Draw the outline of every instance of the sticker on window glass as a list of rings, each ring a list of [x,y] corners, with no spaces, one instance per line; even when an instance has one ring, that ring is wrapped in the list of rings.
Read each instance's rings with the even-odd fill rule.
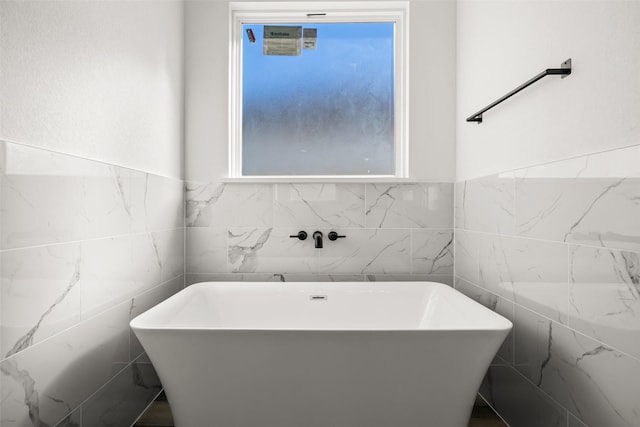
[[[315,50],[317,46],[317,28],[303,28],[303,49],[308,50]]]
[[[302,26],[266,26],[265,24],[264,28],[263,51],[263,55],[301,56]]]
[[[250,42],[251,43],[255,43],[256,41],[255,35],[252,29],[251,30],[250,28],[246,30],[247,35]]]

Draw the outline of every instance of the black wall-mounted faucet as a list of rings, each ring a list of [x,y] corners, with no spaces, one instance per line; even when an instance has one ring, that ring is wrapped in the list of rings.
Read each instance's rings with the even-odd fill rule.
[[[315,248],[323,248],[323,233],[319,231],[315,231],[313,234],[313,238],[315,242]]]
[[[312,236],[315,244],[315,248],[323,248],[323,232],[316,230]],[[307,232],[302,230],[297,233],[288,237],[302,240],[306,240],[308,236]],[[340,238],[345,238],[345,235],[340,235],[334,231],[330,231],[327,236],[330,241],[334,241]]]

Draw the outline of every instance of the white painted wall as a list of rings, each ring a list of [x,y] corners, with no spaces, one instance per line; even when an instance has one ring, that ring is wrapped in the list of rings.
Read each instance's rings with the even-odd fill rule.
[[[457,23],[458,90],[457,95],[457,181],[525,166],[640,143],[640,1],[475,1],[458,2]],[[565,79],[549,76],[484,115],[484,124],[466,123],[466,118],[544,69],[558,67],[567,57],[573,60],[573,74]]]
[[[145,1],[0,1],[0,238],[0,350],[0,426],[48,425],[67,426],[131,425],[161,389],[160,381],[128,325],[131,318],[181,289],[184,283],[183,115],[183,4],[181,0]]]
[[[183,174],[182,67],[183,6],[181,1],[117,1],[70,1],[60,2],[38,1],[2,1],[2,13],[0,95],[1,99],[0,138],[168,176],[180,178]]]
[[[456,3],[452,1],[414,1],[410,3],[411,10],[410,29],[410,128],[410,174],[412,178],[439,181],[451,182],[455,180],[455,159],[456,59]]]
[[[455,2],[451,0],[434,1],[412,0],[410,7],[410,174],[413,179],[450,182],[454,180],[455,145],[455,126],[454,122],[455,102]],[[228,140],[228,1],[187,1],[185,15],[185,48],[186,62],[185,110],[186,162],[187,180],[205,182],[218,181],[227,176]]]
[[[185,3],[185,162],[186,180],[208,182],[227,177],[228,157],[228,94],[229,81],[228,76],[229,52],[229,13],[227,1],[187,1]]]

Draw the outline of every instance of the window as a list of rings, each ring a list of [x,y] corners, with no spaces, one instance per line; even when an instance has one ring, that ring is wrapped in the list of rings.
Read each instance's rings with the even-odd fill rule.
[[[274,3],[243,3],[231,3],[232,27],[230,117],[230,177],[407,177],[406,86],[405,40],[407,4],[398,2]]]

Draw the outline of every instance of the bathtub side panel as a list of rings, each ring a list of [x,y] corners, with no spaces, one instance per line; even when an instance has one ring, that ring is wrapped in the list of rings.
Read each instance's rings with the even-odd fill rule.
[[[465,427],[482,377],[504,337],[501,332],[481,331],[416,331],[402,332],[360,331],[356,332],[314,331],[161,331],[142,330],[137,333],[158,372],[167,393],[177,427],[200,425],[297,427],[301,425],[313,427],[366,425],[372,427],[435,425],[442,427]]]

